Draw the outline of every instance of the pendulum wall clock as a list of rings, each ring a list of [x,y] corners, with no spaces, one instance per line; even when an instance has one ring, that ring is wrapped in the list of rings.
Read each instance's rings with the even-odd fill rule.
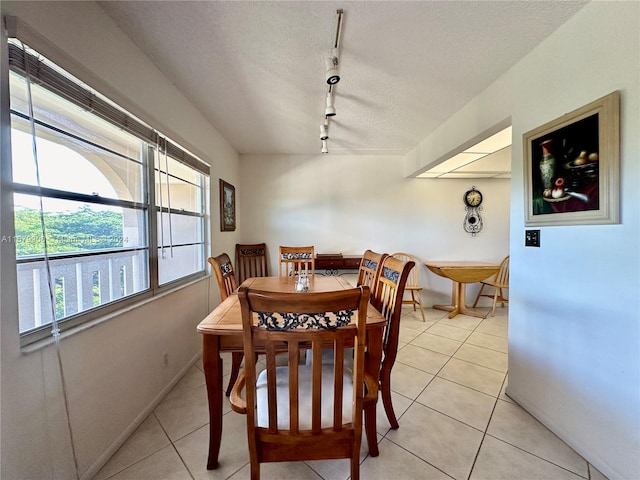
[[[483,198],[482,193],[473,186],[472,188],[466,192],[463,197],[466,213],[463,225],[466,232],[474,236],[482,230],[483,226],[483,222],[480,213],[482,210],[482,204]]]

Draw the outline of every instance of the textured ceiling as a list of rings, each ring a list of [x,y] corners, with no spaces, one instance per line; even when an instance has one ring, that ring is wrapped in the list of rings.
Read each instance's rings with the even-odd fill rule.
[[[327,90],[324,59],[334,44],[338,7],[344,10],[340,50],[340,81],[335,88],[336,115],[330,125],[329,153],[400,154],[408,152],[438,126],[511,67],[585,4],[572,1],[518,1],[402,1],[350,2],[312,1],[301,2],[139,1],[98,2],[100,6],[215,127],[240,154],[316,154],[320,152],[319,128],[324,119],[324,103]]]

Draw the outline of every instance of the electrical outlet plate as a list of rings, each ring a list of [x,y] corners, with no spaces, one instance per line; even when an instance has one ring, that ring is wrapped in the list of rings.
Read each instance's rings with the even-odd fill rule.
[[[532,247],[540,247],[540,230],[526,230],[525,233],[525,246]]]

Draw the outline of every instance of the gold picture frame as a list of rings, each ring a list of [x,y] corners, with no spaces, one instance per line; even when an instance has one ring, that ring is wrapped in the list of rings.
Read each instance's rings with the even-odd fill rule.
[[[612,224],[619,223],[619,157],[620,153],[619,120],[620,96],[618,90],[614,92],[528,132],[523,135],[525,188],[525,226]]]
[[[221,179],[219,180],[220,200],[220,231],[235,231],[236,227],[236,208],[235,187]]]

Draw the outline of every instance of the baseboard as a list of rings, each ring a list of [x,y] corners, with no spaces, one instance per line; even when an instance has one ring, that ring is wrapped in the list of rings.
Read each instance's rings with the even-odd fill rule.
[[[530,414],[568,445],[601,473],[610,480],[624,479],[624,476],[613,467],[600,457],[598,452],[594,452],[582,443],[571,437],[568,432],[558,426],[546,415],[507,385],[505,393],[526,411]]]
[[[132,422],[122,433],[98,458],[80,477],[81,480],[91,480],[117,451],[144,421],[155,409],[195,363],[201,359],[202,352],[198,352],[187,364],[185,367],[180,370],[172,380]]]

